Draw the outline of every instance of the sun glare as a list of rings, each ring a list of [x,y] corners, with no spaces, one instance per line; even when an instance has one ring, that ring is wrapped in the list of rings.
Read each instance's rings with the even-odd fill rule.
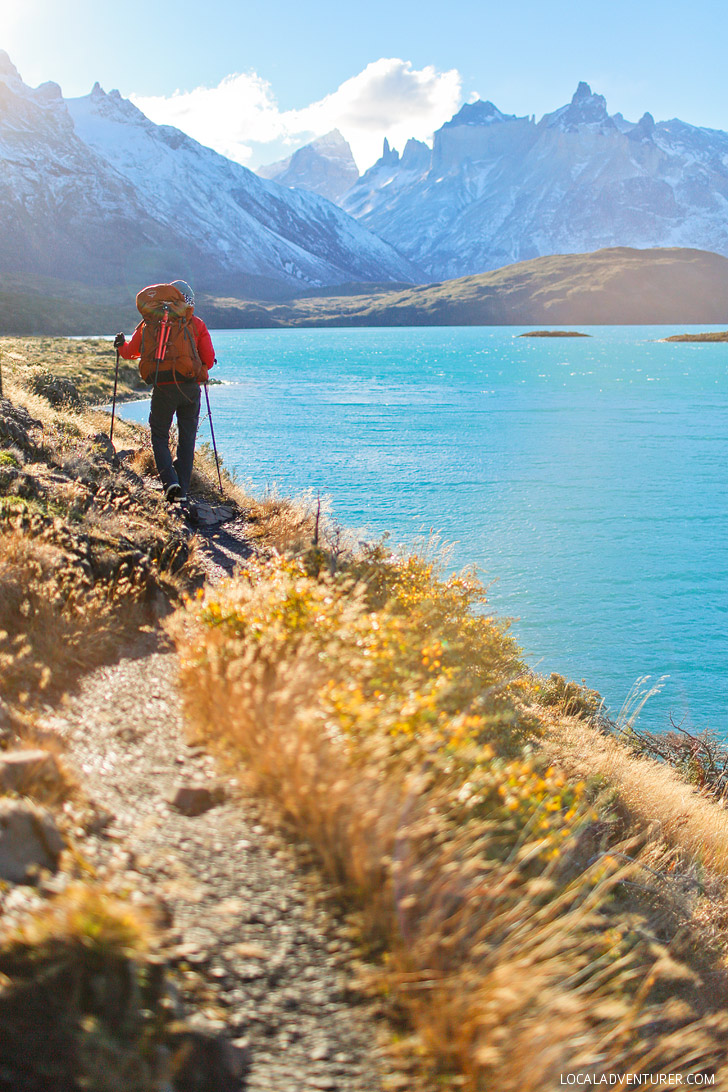
[[[20,44],[21,35],[14,33],[22,27],[26,27],[24,38],[30,32],[36,41],[42,36],[43,18],[43,9],[45,5],[36,0],[0,0],[0,48],[6,51],[13,58],[14,47]]]

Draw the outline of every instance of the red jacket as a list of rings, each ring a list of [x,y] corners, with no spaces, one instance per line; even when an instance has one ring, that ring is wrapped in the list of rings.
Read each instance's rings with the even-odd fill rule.
[[[203,320],[193,314],[191,320],[198,353],[202,362],[205,366],[207,373],[217,361],[209,332]],[[140,355],[143,323],[140,323],[129,342],[119,347],[119,354],[124,360],[137,359]]]

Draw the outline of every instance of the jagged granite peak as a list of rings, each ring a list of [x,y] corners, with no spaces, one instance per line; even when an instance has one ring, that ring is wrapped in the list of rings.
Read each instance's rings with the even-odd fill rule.
[[[261,177],[292,188],[300,188],[316,193],[336,202],[358,179],[359,173],[349,145],[337,128],[303,146],[286,159],[259,168],[257,174]]]
[[[655,129],[655,122],[653,116],[648,112],[646,112],[635,125],[627,133],[628,139],[635,142],[651,140]]]
[[[383,141],[383,148],[382,155],[377,163],[381,165],[386,166],[397,164],[399,161],[399,153],[396,149],[391,147],[387,138],[385,137]]]
[[[545,115],[540,124],[545,127],[557,127],[565,131],[575,131],[580,125],[599,125],[609,128],[616,128],[615,124],[608,114],[605,96],[593,93],[590,86],[585,82],[581,80],[569,104],[549,114]]]
[[[69,107],[75,118],[79,118],[83,115],[88,117],[115,119],[154,129],[156,124],[150,121],[131,101],[123,97],[117,89],[113,89],[107,93],[97,80],[88,95],[67,100]]]
[[[55,84],[45,84],[34,91],[11,73],[0,81],[0,270],[12,273],[54,276],[97,284],[112,284],[133,253],[164,243],[165,229],[146,212],[126,181],[77,136],[72,118]],[[3,60],[5,74],[11,67]]]
[[[301,287],[355,280],[417,279],[418,274],[410,264],[368,231],[360,235],[360,226],[320,195],[271,183],[204,146],[173,127],[156,125],[132,104],[113,92],[106,96],[96,95],[68,103],[79,134],[123,175],[160,219],[173,224],[206,253],[214,256],[221,276],[227,280],[236,271]]]
[[[365,172],[340,201],[341,207],[354,216],[363,220],[382,203],[396,203],[406,190],[422,182],[430,170],[432,153],[425,143],[409,138],[401,157],[396,149],[390,148],[389,141],[385,138],[383,144],[383,155]]]
[[[378,165],[363,176],[344,199],[342,206],[439,280],[468,275],[549,254],[585,252],[614,247],[688,247],[728,254],[728,133],[689,125],[679,120],[656,123],[648,112],[635,124],[618,115],[610,117],[604,97],[582,81],[569,103],[535,123],[535,118],[504,115],[497,125],[487,120],[498,117],[487,104],[471,103],[435,133],[430,167],[419,172],[404,172],[401,164]]]
[[[470,170],[469,164],[491,161],[502,155],[508,155],[536,140],[536,127],[533,118],[529,116],[506,115],[490,101],[479,101],[463,106],[451,121],[444,124],[434,135],[431,162],[432,170],[437,178],[441,178],[455,171]]]
[[[400,160],[401,169],[404,171],[420,171],[425,170],[429,167],[432,153],[430,147],[425,143],[410,137],[406,144]]]

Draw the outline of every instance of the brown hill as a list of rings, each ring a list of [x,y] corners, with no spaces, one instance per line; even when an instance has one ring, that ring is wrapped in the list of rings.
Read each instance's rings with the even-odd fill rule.
[[[369,292],[350,285],[281,302],[202,296],[198,301],[198,311],[213,328],[352,326],[478,325],[725,324],[728,319],[728,259],[712,252],[684,248],[638,249],[619,247],[588,253],[542,257],[478,275],[432,284],[388,290],[380,286]],[[51,333],[61,334],[112,333],[135,322],[133,294],[48,281],[33,283],[26,277],[4,278],[0,290],[0,334]]]
[[[257,326],[264,311],[275,325],[483,325],[725,323],[728,312],[728,259],[712,252],[677,248],[640,250],[620,247],[583,254],[559,255],[538,258],[479,275],[374,295],[299,299],[290,304],[257,305],[255,319]],[[224,310],[227,301],[217,300],[217,307]]]

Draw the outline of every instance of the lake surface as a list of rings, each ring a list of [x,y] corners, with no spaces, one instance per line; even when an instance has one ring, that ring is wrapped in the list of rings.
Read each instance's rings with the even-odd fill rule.
[[[274,486],[287,495],[311,488],[332,497],[335,517],[374,536],[389,531],[392,543],[408,543],[432,529],[454,544],[452,567],[478,565],[496,612],[514,618],[513,631],[529,663],[540,672],[558,671],[600,690],[613,713],[618,712],[638,676],[668,676],[661,693],[647,704],[639,722],[647,729],[669,728],[669,715],[694,727],[728,731],[728,344],[661,344],[656,340],[686,327],[590,327],[591,338],[518,338],[524,327],[213,331],[219,366],[213,374],[226,385],[210,387],[217,443],[227,465],[260,489]],[[145,421],[146,404],[125,405],[124,416]],[[208,424],[201,424],[200,439],[209,439]]]

